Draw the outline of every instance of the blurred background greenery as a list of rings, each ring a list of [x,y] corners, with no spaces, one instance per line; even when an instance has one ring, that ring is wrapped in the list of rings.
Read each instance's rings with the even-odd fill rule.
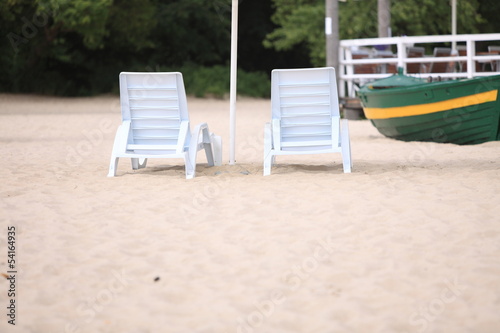
[[[122,71],[179,71],[183,73],[188,95],[224,97],[229,91],[229,64],[230,50],[231,0],[0,0],[0,92],[31,93],[70,96],[85,96],[118,92],[118,74]],[[324,16],[325,0],[240,0],[239,16],[238,93],[247,96],[268,97],[270,93],[269,73],[272,69],[323,66],[325,61]],[[450,0],[392,0],[391,25],[393,36],[450,34]],[[339,3],[340,39],[377,37],[377,0],[350,0]],[[491,33],[500,31],[500,21],[496,19],[500,11],[500,0],[458,0],[458,33]]]

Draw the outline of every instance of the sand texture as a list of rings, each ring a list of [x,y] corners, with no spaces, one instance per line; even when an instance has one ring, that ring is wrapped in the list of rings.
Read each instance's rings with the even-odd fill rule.
[[[445,332],[500,333],[500,141],[471,146],[396,141],[381,136],[368,121],[350,121],[353,173],[343,174],[340,154],[279,157],[270,177],[262,177],[263,132],[270,115],[270,100],[240,98],[237,107],[236,166],[229,166],[229,101],[188,98],[192,126],[206,121],[212,131],[223,137],[223,166],[208,168],[203,151],[199,153],[196,179],[186,180],[182,160],[149,160],[147,169],[131,170],[130,160],[121,158],[115,179],[106,177],[116,128],[121,122],[118,97],[64,98],[0,94],[0,273],[8,274],[7,227],[16,227],[16,326],[7,323],[9,280],[0,278],[0,332],[46,333],[67,332],[115,333],[198,332],[202,333],[249,332],[291,333],[384,332]]]

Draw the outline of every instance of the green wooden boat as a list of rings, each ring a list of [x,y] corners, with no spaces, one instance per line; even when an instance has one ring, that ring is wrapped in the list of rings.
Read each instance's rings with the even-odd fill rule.
[[[361,87],[358,93],[366,118],[370,120],[380,133],[388,137],[405,141],[426,141],[461,144],[477,144],[489,141],[500,140],[500,102],[498,94],[500,87],[500,75],[468,79],[433,82],[403,75],[401,71],[399,73],[387,78],[372,82]]]

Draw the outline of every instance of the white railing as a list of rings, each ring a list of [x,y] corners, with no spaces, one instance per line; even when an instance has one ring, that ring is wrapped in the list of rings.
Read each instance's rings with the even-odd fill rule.
[[[407,75],[407,64],[424,64],[424,70],[418,73],[408,74],[414,76],[426,78],[430,77],[453,78],[470,78],[479,76],[500,75],[500,55],[487,52],[476,53],[476,42],[495,42],[500,45],[500,34],[468,34],[463,35],[422,36],[412,37],[396,37],[346,40],[340,41],[339,72],[339,97],[355,97],[355,91],[358,85],[392,75],[387,72],[388,66],[403,68]],[[453,49],[450,56],[437,56],[407,57],[407,48],[416,45],[434,44],[449,43],[454,47],[458,43],[465,43],[458,46],[462,52]],[[444,63],[452,64],[452,69],[445,72],[426,72],[432,63]],[[378,70],[371,73],[356,73],[355,66],[370,65]],[[385,45],[390,49],[398,49],[393,55],[384,54],[377,52],[375,47]],[[360,48],[371,51],[367,58],[359,59],[352,58]],[[489,66],[490,71],[476,71],[476,65],[483,67]]]

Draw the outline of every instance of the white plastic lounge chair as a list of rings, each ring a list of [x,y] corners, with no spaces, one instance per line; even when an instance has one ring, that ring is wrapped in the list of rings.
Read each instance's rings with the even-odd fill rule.
[[[128,157],[132,159],[132,166],[134,170],[145,167],[148,158],[184,158],[187,179],[194,178],[196,169],[196,155],[199,150],[204,149],[210,166],[221,165],[221,138],[210,133],[206,123],[198,124],[191,135],[186,96],[182,73],[139,73],[121,72],[120,77],[120,94],[122,122],[117,131],[113,148],[109,170],[108,177],[112,177],[116,175],[117,164],[120,157]]]
[[[264,152],[264,176],[270,175],[272,166],[277,155],[336,153],[342,153],[343,169],[345,173],[350,173],[352,167],[348,123],[346,119],[342,120],[342,131],[340,131],[340,115],[335,73],[334,67],[325,68],[272,70],[272,89],[271,93],[272,111],[272,122],[265,125]]]

